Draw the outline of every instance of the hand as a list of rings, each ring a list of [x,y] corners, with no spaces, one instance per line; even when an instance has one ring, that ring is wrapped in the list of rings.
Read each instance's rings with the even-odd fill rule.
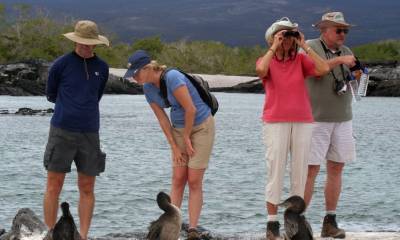
[[[178,146],[177,147],[176,145],[171,148],[172,152],[172,159],[175,164],[180,165],[184,165],[186,161],[186,160],[183,155],[181,151]]]
[[[353,67],[356,63],[355,64],[356,60],[355,57],[352,55],[348,55],[344,56],[341,56],[339,57],[342,64],[347,65],[349,67]]]
[[[300,35],[300,38],[295,38],[295,40],[297,44],[298,45],[302,48],[304,49],[302,50],[306,50],[307,46],[308,47],[305,42],[305,38],[303,33],[299,31],[298,31]]]
[[[284,39],[283,34],[286,30],[282,30],[274,34],[273,42],[271,48],[275,49],[276,50],[278,46],[280,46],[282,43]]]
[[[184,137],[185,144],[186,150],[186,152],[190,158],[191,157],[194,155],[195,151],[192,145],[190,137]]]

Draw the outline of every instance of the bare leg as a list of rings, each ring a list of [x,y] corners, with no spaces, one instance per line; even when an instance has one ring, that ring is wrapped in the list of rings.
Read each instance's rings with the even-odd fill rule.
[[[320,166],[318,165],[309,165],[308,168],[308,173],[307,180],[305,188],[304,199],[307,207],[308,207],[311,201],[313,195],[315,180],[319,172],[320,168]]]
[[[188,171],[189,196],[189,228],[193,228],[197,227],[203,203],[203,190],[202,186],[203,178],[205,171],[205,169],[193,169],[189,168]]]
[[[181,207],[183,195],[188,176],[188,168],[186,167],[173,167],[172,185],[171,188],[171,198],[172,204],[173,204],[179,208]]]
[[[80,234],[83,239],[87,239],[87,237],[89,230],[93,213],[95,202],[94,189],[96,176],[89,176],[78,172],[78,186],[80,195],[79,202],[79,206],[78,211],[79,209],[80,229]]]
[[[338,201],[340,196],[342,183],[342,172],[344,165],[344,163],[339,163],[328,160],[327,163],[327,179],[325,187],[325,198],[326,210],[329,211],[335,211],[337,206]]]
[[[266,204],[267,212],[268,210],[268,215],[277,215],[278,210],[278,206],[275,204],[269,203],[271,202],[267,202]]]
[[[62,189],[65,177],[65,173],[60,173],[48,171],[47,176],[47,185],[43,203],[44,213],[44,219],[45,223],[48,227],[50,229],[54,228],[54,226],[57,220],[57,219],[59,196]]]

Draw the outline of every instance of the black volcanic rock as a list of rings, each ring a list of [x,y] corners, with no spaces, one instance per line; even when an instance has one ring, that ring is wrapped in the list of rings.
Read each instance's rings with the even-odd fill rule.
[[[365,63],[369,70],[369,82],[367,96],[375,96],[400,97],[400,63],[396,61],[377,61],[375,62],[369,62]],[[256,79],[249,82],[239,84],[234,86],[230,88],[219,88],[213,89],[213,91],[222,92],[228,92],[251,93],[265,93],[260,79]]]
[[[29,61],[20,63],[0,65],[0,95],[23,96],[40,96],[45,95],[45,89],[48,76],[48,71],[51,65],[50,63],[38,60],[36,61]],[[110,74],[105,90],[105,94],[142,94],[143,92],[142,88],[140,85],[124,81],[119,77]]]
[[[18,212],[14,218],[12,224],[11,230],[9,232],[5,233],[0,236],[0,240],[14,240],[21,239],[24,237],[39,236],[47,231],[47,228],[43,222],[39,218],[31,209],[27,208],[21,208]]]

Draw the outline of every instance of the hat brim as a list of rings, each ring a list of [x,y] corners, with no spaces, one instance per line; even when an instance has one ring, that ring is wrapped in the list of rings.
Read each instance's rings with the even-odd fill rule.
[[[126,73],[125,72],[124,78],[127,78],[134,77],[134,76],[139,70],[151,62],[145,62],[143,63],[137,67],[135,68],[129,68]]]
[[[87,45],[104,45],[109,46],[109,40],[105,37],[101,35],[98,35],[98,38],[83,38],[75,34],[75,32],[69,32],[71,33],[67,33],[63,34],[63,36],[74,42]]]
[[[125,79],[133,77],[135,72],[135,69],[128,69],[123,78]]]
[[[324,24],[337,25],[347,27],[354,27],[355,25],[344,22],[339,22],[327,20],[322,20],[314,24],[312,24],[313,27],[318,28],[319,28]]]

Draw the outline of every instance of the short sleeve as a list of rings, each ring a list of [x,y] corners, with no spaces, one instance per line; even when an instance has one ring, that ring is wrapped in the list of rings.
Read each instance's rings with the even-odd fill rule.
[[[311,77],[309,76],[314,76],[316,75],[315,70],[315,65],[311,58],[306,55],[303,53],[297,53],[300,55],[301,59],[302,67],[304,78]]]
[[[261,79],[262,81],[263,86],[265,87],[265,84],[269,77],[269,74],[267,74],[267,76]],[[262,59],[262,57],[259,57],[256,62],[256,66],[258,66],[260,63]]]
[[[152,93],[150,85],[146,84],[144,84],[143,87],[143,92],[145,96],[146,100],[149,104],[154,102],[153,98],[151,97]]]
[[[177,88],[183,85],[186,85],[186,80],[185,82],[186,77],[183,74],[176,70],[170,70],[166,75],[166,85],[169,91],[173,93]]]

